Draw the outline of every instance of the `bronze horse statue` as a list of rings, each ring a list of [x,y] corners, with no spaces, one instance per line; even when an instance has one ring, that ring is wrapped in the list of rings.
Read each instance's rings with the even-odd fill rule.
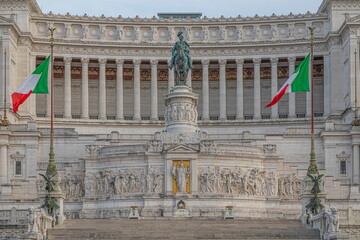
[[[169,67],[170,69],[174,68],[175,78],[175,85],[180,85],[180,81],[185,81],[189,72],[189,70],[193,68],[192,61],[192,60],[189,53],[190,48],[189,44],[185,41],[183,40],[183,36],[181,30],[178,34],[179,40],[180,41],[176,42],[172,49],[172,58]]]

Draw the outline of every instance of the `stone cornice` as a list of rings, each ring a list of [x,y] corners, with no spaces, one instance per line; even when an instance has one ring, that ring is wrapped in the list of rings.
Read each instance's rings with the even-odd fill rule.
[[[359,9],[360,5],[360,2],[357,0],[324,0],[320,6],[317,12],[317,14],[325,14],[329,13],[330,10],[342,10]]]
[[[5,10],[13,11],[16,10],[24,10],[27,8],[29,12],[36,14],[43,14],[39,6],[36,1],[37,0],[0,0],[0,9]]]
[[[265,44],[260,46],[248,45],[242,45],[239,49],[239,45],[206,47],[200,47],[192,46],[191,54],[195,60],[199,59],[208,58],[221,59],[219,58],[235,59],[240,56],[249,57],[257,56],[260,57],[269,57],[273,55],[282,56],[280,55],[295,54],[298,56],[306,55],[310,50],[308,42],[303,42],[284,45],[273,45]],[[55,55],[61,56],[68,55],[74,56],[79,55],[90,57],[93,56],[104,56],[116,58],[118,56],[123,56],[129,59],[153,59],[153,58],[166,60],[171,57],[171,49],[167,46],[159,46],[149,49],[149,47],[129,46],[124,46],[120,48],[116,46],[109,46],[105,47],[101,46],[91,46],[61,45],[55,44]],[[40,55],[49,53],[49,43],[35,43],[32,48],[32,53]],[[318,54],[322,54],[328,51],[328,46],[327,42],[319,42],[315,44],[315,49]]]
[[[141,18],[137,16],[135,18],[112,17],[107,17],[103,15],[99,17],[95,16],[89,16],[85,14],[81,16],[68,14],[64,15],[60,14],[54,14],[51,12],[47,14],[40,13],[32,15],[32,20],[36,21],[57,22],[80,22],[84,24],[89,23],[123,24],[149,25],[154,24],[162,24],[169,25],[167,24],[182,25],[200,25],[207,24],[211,25],[234,24],[257,24],[282,21],[286,22],[293,21],[310,21],[314,20],[327,19],[327,14],[321,13],[312,13],[308,12],[304,14],[297,14],[295,15],[291,13],[287,15],[280,15],[262,16],[256,15],[252,17],[241,17],[240,15],[237,17],[232,17],[208,18],[206,17],[198,19],[160,19],[156,17],[148,18]]]

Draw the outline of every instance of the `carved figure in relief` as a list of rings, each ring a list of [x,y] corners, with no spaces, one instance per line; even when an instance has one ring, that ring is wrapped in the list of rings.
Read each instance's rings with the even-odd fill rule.
[[[190,121],[192,121],[191,117],[192,113],[191,115],[192,112],[189,104],[186,104],[185,107],[185,120]]]
[[[153,41],[153,42],[157,40],[157,37],[158,31],[157,27],[151,27],[151,41]]]
[[[254,39],[260,39],[261,37],[261,31],[260,26],[254,26]]]
[[[191,29],[192,28],[188,27],[185,29],[186,33],[186,37],[188,41],[191,41]]]
[[[26,231],[31,232],[37,232],[36,225],[35,213],[35,209],[33,208],[29,208],[28,211],[28,213],[29,211],[27,220],[28,230]]]
[[[178,107],[178,119],[179,121],[183,121],[184,119],[184,108],[182,104],[179,104]]]
[[[180,31],[177,36],[179,37],[179,41],[175,43],[172,49],[172,58],[169,67],[172,70],[174,66],[174,69],[176,85],[180,85],[180,81],[185,81],[187,78],[187,74],[188,76],[189,69],[193,69],[192,59],[191,59],[189,51],[190,51],[190,45],[185,41],[184,40],[183,33]]]
[[[134,27],[134,31],[133,29],[134,35],[134,40],[138,42],[140,42],[141,38],[140,40],[140,27]]]
[[[278,38],[278,29],[276,25],[271,25],[271,31],[272,39],[274,39]]]
[[[170,27],[168,28],[169,36],[169,41],[171,42],[175,41],[175,28],[174,27]]]
[[[189,170],[188,169],[184,167],[184,163],[182,162],[181,161],[179,167],[176,167],[176,165],[174,165],[172,170],[172,174],[176,181],[178,189],[178,192],[185,193],[186,193],[186,187],[190,174]]]
[[[154,181],[153,192],[160,193],[163,191],[164,176],[165,175],[157,173],[159,174],[156,174]]]
[[[106,33],[106,27],[104,26],[100,26],[99,33],[99,39],[102,40],[100,39],[105,39],[106,35],[105,37]]]
[[[177,121],[178,119],[178,110],[176,105],[173,105],[172,108],[171,121]]]
[[[222,26],[222,27],[219,28],[220,36],[220,41],[225,41],[226,39],[226,28]]]
[[[82,39],[85,39],[89,37],[89,30],[87,25],[83,25],[82,28]]]
[[[295,26],[292,24],[290,24],[288,28],[289,32],[289,38],[294,38],[295,32]]]
[[[154,178],[154,174],[151,168],[152,167],[149,167],[147,176],[146,177],[147,187],[147,191],[148,193],[153,191],[153,183],[154,179],[152,178]]]
[[[70,38],[71,36],[71,25],[69,24],[65,24],[65,38]]]
[[[236,31],[238,39],[239,40],[241,40],[243,36],[243,27],[241,26],[236,26]]]
[[[123,28],[120,26],[116,26],[116,32],[117,40],[123,40]]]
[[[208,27],[202,27],[202,29],[203,41],[208,41],[209,40]]]

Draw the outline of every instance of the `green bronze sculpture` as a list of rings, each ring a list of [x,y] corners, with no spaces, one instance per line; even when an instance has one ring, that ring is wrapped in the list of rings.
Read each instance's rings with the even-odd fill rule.
[[[56,198],[52,197],[50,193],[54,192],[54,186],[56,183],[54,177],[57,175],[55,174],[50,176],[46,174],[40,174],[38,175],[42,176],[46,183],[47,196],[46,196],[44,204],[43,203],[42,208],[45,208],[50,216],[54,216],[55,214],[55,210],[59,208],[60,207],[57,203],[57,202]]]
[[[306,208],[310,210],[312,213],[316,215],[319,214],[322,209],[324,209],[324,205],[322,204],[320,199],[318,198],[318,194],[322,192],[320,185],[322,182],[322,177],[325,175],[323,174],[317,176],[315,175],[308,174],[307,176],[311,179],[313,183],[313,188],[312,186],[311,192],[314,196],[306,206]]]
[[[179,85],[181,80],[182,81],[186,81],[184,80],[186,79],[190,69],[193,69],[192,60],[190,54],[189,55],[190,46],[184,39],[182,31],[180,31],[177,35],[179,39],[179,41],[175,43],[172,49],[172,57],[171,62],[169,66],[170,69],[174,68],[175,78],[175,85]]]

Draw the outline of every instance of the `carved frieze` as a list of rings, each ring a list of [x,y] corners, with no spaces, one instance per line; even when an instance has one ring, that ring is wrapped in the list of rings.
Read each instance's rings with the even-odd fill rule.
[[[192,103],[173,103],[171,104],[166,106],[165,111],[164,118],[165,116],[165,123],[170,124],[174,122],[187,122],[195,124],[197,123],[198,114],[196,105]]]
[[[111,197],[120,195],[124,195],[134,193],[163,193],[164,177],[164,173],[160,168],[150,167],[148,169],[142,168],[125,168],[118,171],[107,170],[103,170],[95,173],[91,173],[87,174],[85,182],[85,196],[90,198],[105,197]]]
[[[278,196],[282,198],[297,198],[300,194],[302,181],[295,176],[295,174],[291,174],[287,176],[278,177],[274,171],[266,171],[258,168],[226,167],[215,167],[211,166],[209,167],[200,169],[199,176],[200,188],[200,192],[205,193],[216,193],[251,196]]]

